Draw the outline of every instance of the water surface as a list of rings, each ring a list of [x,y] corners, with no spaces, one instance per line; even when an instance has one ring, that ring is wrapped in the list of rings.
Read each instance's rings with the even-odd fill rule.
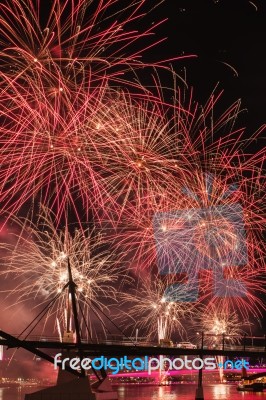
[[[128,385],[116,387],[119,395],[119,400],[132,400],[130,399],[139,400],[194,400],[196,387],[195,385],[179,385],[166,386],[162,387],[154,386],[132,385]],[[236,392],[236,384],[216,384],[205,386],[204,390],[205,400],[266,400],[266,391],[263,393]],[[0,400],[23,400],[25,393],[30,393],[38,390],[36,387],[32,388],[26,387],[28,388],[0,388]]]

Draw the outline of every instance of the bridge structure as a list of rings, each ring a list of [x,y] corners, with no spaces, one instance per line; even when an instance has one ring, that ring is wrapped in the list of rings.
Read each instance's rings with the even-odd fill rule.
[[[60,342],[56,337],[30,336],[26,340],[22,340],[16,335],[12,335],[0,330],[0,345],[9,348],[23,348],[54,364],[54,357],[42,350],[49,350],[55,353],[55,350],[64,351],[68,353],[75,354],[82,352],[82,356],[91,358],[96,357],[115,357],[117,358],[125,356],[143,357],[166,356],[170,357],[179,356],[195,356],[202,359],[207,356],[222,356],[227,357],[231,360],[237,357],[241,358],[252,357],[266,357],[266,336],[235,336],[234,341],[239,344],[233,345],[225,342],[230,338],[221,334],[221,343],[214,348],[209,348],[204,345],[204,333],[202,333],[201,345],[196,348],[191,348],[169,347],[161,346],[154,342],[143,341],[139,342],[135,341],[129,341],[125,336],[124,340],[106,340],[91,342],[81,338],[78,348],[77,343],[67,342]],[[199,368],[198,375],[198,385],[195,400],[204,400],[202,381],[203,370]],[[66,365],[65,370],[72,374],[81,377],[81,372],[75,371]],[[255,341],[261,345],[250,345]]]
[[[33,336],[29,333],[23,340],[21,335],[12,335],[0,329],[0,345],[9,348],[22,348],[55,365],[55,358],[50,354],[57,350],[63,351],[63,359],[80,358],[80,369],[72,369],[69,364],[64,364],[64,370],[62,370],[62,363],[58,364],[59,370],[57,386],[25,396],[25,400],[59,400],[67,398],[71,400],[107,400],[117,399],[117,394],[113,392],[105,368],[98,371],[91,367],[98,381],[94,391],[88,380],[81,362],[85,357],[109,357],[136,356],[140,357],[145,356],[151,357],[158,356],[196,356],[203,360],[205,356],[226,356],[232,359],[236,357],[247,357],[266,356],[266,335],[258,337],[244,335],[231,337],[224,334],[215,336],[220,336],[221,341],[213,349],[205,345],[204,340],[207,335],[202,332],[201,337],[201,344],[196,348],[186,348],[161,345],[151,342],[133,340],[125,336],[123,341],[105,340],[93,342],[83,339],[78,316],[78,303],[76,295],[76,285],[73,280],[70,263],[68,259],[68,269],[69,281],[62,290],[68,290],[68,295],[71,299],[72,315],[76,336],[76,343],[73,339],[73,333],[70,329],[71,309],[68,310],[67,327],[63,340],[61,341],[54,337]],[[198,373],[198,385],[195,400],[204,400],[202,381],[203,368],[199,368]],[[41,318],[49,307],[40,312]],[[32,323],[36,326],[36,316]],[[254,347],[254,340],[259,344]],[[232,345],[232,341],[238,345]],[[51,300],[49,306],[53,305]],[[72,336],[72,341],[68,339]]]
[[[262,336],[235,336],[235,341],[240,344],[235,345],[222,343],[214,348],[203,345],[194,348],[170,347],[161,346],[156,342],[151,342],[145,341],[139,342],[114,340],[110,341],[106,340],[93,342],[82,339],[79,346],[86,355],[97,357],[102,355],[111,357],[127,355],[132,356],[154,356],[158,355],[181,356],[187,355],[190,356],[217,356],[240,357],[245,357],[266,356],[266,335]],[[25,340],[19,339],[18,335],[12,335],[0,330],[0,345],[9,348],[16,348],[20,347],[25,349],[29,348],[42,349],[48,349],[77,350],[77,343],[61,342],[56,337],[30,336]],[[261,345],[254,346],[247,344],[248,339],[260,341]]]

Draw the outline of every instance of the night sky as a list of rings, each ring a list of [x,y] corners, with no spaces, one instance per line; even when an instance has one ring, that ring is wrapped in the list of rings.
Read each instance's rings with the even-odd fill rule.
[[[186,54],[196,54],[199,58],[173,63],[176,72],[181,73],[186,67],[186,75],[187,83],[195,88],[195,94],[197,99],[204,102],[219,81],[220,90],[225,89],[224,99],[227,106],[238,98],[242,98],[242,108],[247,108],[248,112],[244,116],[243,123],[247,128],[247,134],[250,134],[260,126],[266,122],[265,114],[266,94],[266,50],[265,46],[266,30],[266,6],[265,1],[261,0],[250,1],[246,0],[167,0],[153,12],[155,22],[160,18],[169,18],[158,30],[158,38],[167,36],[168,40],[150,52],[149,57],[168,59],[177,55]]]

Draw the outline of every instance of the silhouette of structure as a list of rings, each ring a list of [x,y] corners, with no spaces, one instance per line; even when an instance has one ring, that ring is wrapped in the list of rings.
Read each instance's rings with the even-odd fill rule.
[[[91,385],[89,378],[82,367],[82,361],[84,357],[84,353],[82,345],[81,334],[81,330],[78,316],[78,312],[76,290],[76,285],[73,279],[70,263],[68,258],[68,275],[69,279],[62,291],[68,289],[67,323],[62,342],[62,346],[67,343],[72,345],[72,349],[63,350],[61,361],[68,358],[62,370],[62,363],[57,364],[59,368],[57,382],[55,386],[43,389],[34,393],[25,395],[25,400],[114,400],[118,399],[117,392],[113,391],[109,380],[105,370],[101,370],[99,375],[92,367],[92,369],[99,381]],[[36,346],[23,340],[19,339],[2,331],[3,336],[12,346],[21,347],[54,364],[54,358],[43,352]],[[79,370],[75,370],[70,367],[69,363],[72,358],[77,358],[78,355],[79,361]],[[73,317],[75,332],[70,329],[72,316]],[[76,337],[76,343],[74,343],[74,332]],[[51,307],[51,301],[48,306]],[[45,313],[41,312],[42,316]]]

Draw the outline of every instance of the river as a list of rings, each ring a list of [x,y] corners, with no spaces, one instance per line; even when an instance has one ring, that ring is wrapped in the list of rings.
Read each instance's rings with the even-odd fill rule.
[[[183,385],[178,384],[176,385],[160,387],[156,386],[132,385],[122,386],[116,387],[119,394],[119,400],[161,400],[194,400],[195,396],[195,390],[196,386],[187,384]],[[204,387],[205,400],[266,400],[266,391],[263,393],[249,393],[237,392],[235,384],[217,384],[213,385],[209,385]],[[19,388],[0,388],[0,400],[24,400],[24,393],[30,393],[36,391],[36,387],[32,388],[27,387],[23,389]]]

